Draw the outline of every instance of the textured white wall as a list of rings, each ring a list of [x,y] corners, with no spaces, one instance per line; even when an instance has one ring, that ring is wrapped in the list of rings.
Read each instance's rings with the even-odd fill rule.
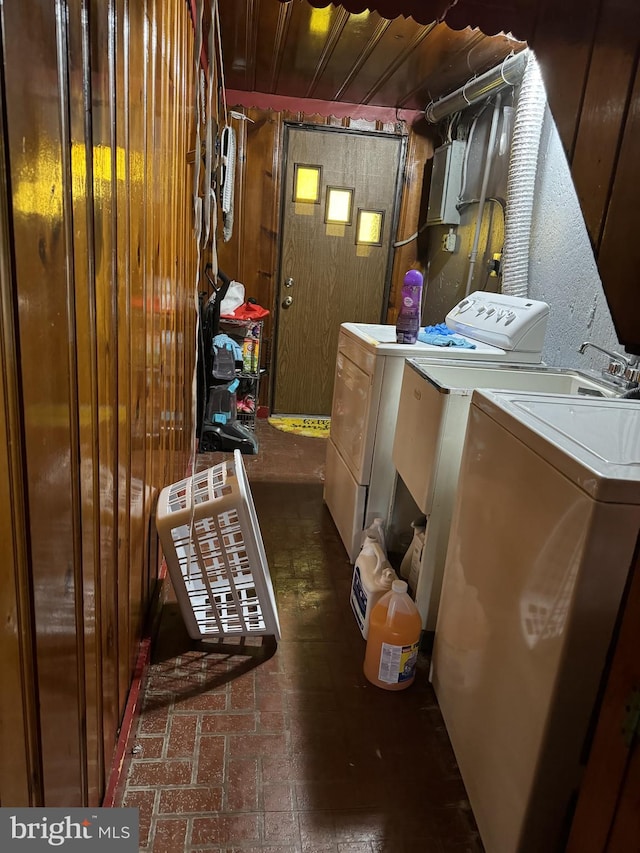
[[[621,351],[603,290],[567,161],[552,117],[547,107],[541,140],[531,238],[529,296],[546,301],[551,307],[543,357],[548,364],[560,366],[591,367],[598,370],[607,365],[607,357],[590,348],[582,356],[577,352],[582,341],[589,340],[609,349]]]

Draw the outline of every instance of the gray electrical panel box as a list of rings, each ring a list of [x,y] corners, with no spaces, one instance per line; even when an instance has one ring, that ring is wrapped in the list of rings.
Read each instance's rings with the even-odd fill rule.
[[[461,185],[465,146],[465,142],[453,140],[435,150],[431,181],[427,214],[427,225],[458,225],[460,221],[460,215],[456,206],[458,202]]]

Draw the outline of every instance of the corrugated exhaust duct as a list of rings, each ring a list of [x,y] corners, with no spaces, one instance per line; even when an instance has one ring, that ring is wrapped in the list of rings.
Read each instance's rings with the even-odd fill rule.
[[[541,135],[547,100],[544,86],[537,61],[531,52],[524,73],[516,107],[515,120],[511,146],[507,188],[505,231],[502,264],[502,292],[509,295],[526,297],[528,293],[530,242],[538,158]]]

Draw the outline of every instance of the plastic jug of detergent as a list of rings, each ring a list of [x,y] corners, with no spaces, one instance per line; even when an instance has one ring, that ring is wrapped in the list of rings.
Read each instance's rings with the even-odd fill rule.
[[[407,591],[407,582],[400,580],[394,580],[390,591],[382,596],[372,610],[370,618],[364,665],[364,674],[371,683],[383,689],[395,691],[405,689],[414,681],[422,623],[419,611]]]
[[[415,594],[420,573],[422,553],[425,544],[426,526],[427,521],[424,515],[410,524],[414,532],[412,541],[402,560],[400,567],[400,575],[401,579],[406,580],[411,593]]]
[[[370,614],[373,607],[384,593],[390,590],[393,581],[397,579],[397,575],[388,563],[384,549],[379,540],[370,536],[366,536],[362,548],[354,566],[350,597],[351,606],[363,637],[367,639]]]

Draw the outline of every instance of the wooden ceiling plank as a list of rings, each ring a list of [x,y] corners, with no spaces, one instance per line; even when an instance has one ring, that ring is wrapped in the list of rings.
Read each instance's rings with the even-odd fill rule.
[[[225,83],[228,88],[246,88],[248,81],[246,73],[246,69],[249,59],[247,54],[249,46],[244,37],[244,23],[246,15],[246,0],[219,0],[219,13],[223,51]],[[205,3],[205,14],[209,5]]]
[[[274,58],[274,45],[279,22],[280,4],[271,0],[255,0],[254,19],[251,24],[254,55],[252,59],[252,73],[247,85],[237,86],[238,90],[267,92],[267,84],[272,79]],[[228,10],[230,15],[236,16],[241,13],[232,7]],[[225,51],[225,67],[230,58],[223,43]],[[227,84],[228,89],[236,88]]]
[[[351,68],[343,83],[333,96],[333,100],[342,100],[344,93],[355,79],[379,43],[390,26],[390,22],[384,19],[380,19],[375,31],[367,45]]]
[[[535,26],[540,0],[452,0],[366,0],[306,0],[309,4],[317,8],[323,8],[332,3],[343,6],[351,12],[359,13],[365,10],[373,10],[382,17],[393,20],[400,16],[409,17],[419,25],[427,25],[433,22],[444,21],[453,29],[462,30],[470,26],[480,28],[488,36],[511,32],[519,39],[525,40],[531,37]],[[287,4],[291,0],[279,0]]]
[[[346,25],[350,18],[350,14],[340,7],[337,12],[320,57],[316,67],[316,70],[306,92],[305,97],[309,98],[313,97],[318,83],[326,68],[344,31]]]
[[[469,52],[469,47],[471,36],[471,31],[458,31],[450,29],[446,24],[438,24],[429,34],[418,55],[414,57],[414,64],[407,75],[407,79],[413,82],[412,88],[401,96],[399,104],[416,103],[422,110],[433,97],[433,81],[443,69],[451,67],[451,56],[459,57]]]
[[[342,93],[341,99],[362,104],[380,78],[381,71],[388,68],[413,40],[418,32],[422,32],[423,28],[410,19],[399,18],[390,22],[384,34],[359,70],[358,75]]]
[[[368,15],[350,15],[339,40],[335,46],[330,59],[316,85],[314,97],[326,100],[336,100],[336,93],[344,83],[345,79],[350,73],[354,64],[354,59],[358,59],[368,48],[371,39],[376,37],[380,27],[381,17],[372,13]]]
[[[476,68],[480,63],[469,61],[474,51],[481,46],[485,38],[479,30],[453,31],[445,27],[442,31],[434,32],[434,37],[440,42],[433,45],[433,50],[427,45],[422,55],[423,69],[421,73],[414,69],[415,79],[421,79],[425,82],[421,88],[422,97],[418,102],[419,108],[424,109],[430,101],[435,100],[462,85],[477,72]],[[464,79],[460,77],[463,65],[469,69]],[[409,103],[409,99],[402,97],[402,102]]]
[[[325,61],[330,62],[331,46],[328,42],[335,27],[337,31],[333,36],[337,39],[347,17],[343,9],[332,7],[320,10],[313,8],[305,3],[292,5],[292,11],[283,46],[276,92],[301,99],[305,98],[314,78],[318,72],[318,66],[323,60],[323,55],[328,54]]]
[[[291,20],[292,4],[287,4],[282,6],[279,12],[277,25],[273,48],[273,56],[271,68],[270,81],[268,91],[272,93],[276,92],[282,64],[283,56],[287,38],[287,34]]]
[[[256,80],[256,61],[259,31],[260,9],[260,0],[247,0],[245,24],[246,61],[245,76],[247,88],[254,89]]]
[[[522,45],[505,36],[484,39],[479,31],[450,29],[446,24],[421,26],[411,19],[386,20],[376,13],[355,16],[339,6],[326,8],[328,32],[321,42],[313,18],[318,11],[306,3],[284,5],[270,0],[220,0],[227,85],[229,89],[256,91],[293,97],[375,104],[422,110],[428,101],[460,85],[460,65],[469,65],[469,77],[499,62],[513,46]]]
[[[364,96],[361,103],[368,104],[377,92],[392,78],[399,68],[405,65],[409,58],[433,29],[436,24],[433,23],[421,28],[413,37],[402,52],[398,54],[392,62],[387,67],[384,72]]]
[[[451,6],[447,12],[444,19],[447,25],[455,29],[462,29],[466,27],[478,27],[489,37],[503,33],[512,33],[515,38],[524,41],[531,38],[535,28],[541,3],[540,0],[494,0],[490,4],[483,0],[459,0],[456,4]]]

